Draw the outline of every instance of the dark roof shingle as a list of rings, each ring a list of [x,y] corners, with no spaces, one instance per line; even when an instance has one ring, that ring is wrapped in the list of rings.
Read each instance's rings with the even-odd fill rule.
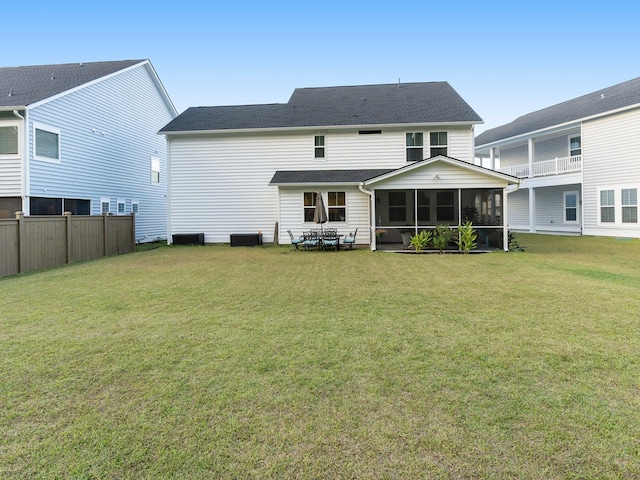
[[[476,137],[476,146],[480,146],[501,140],[574,121],[633,105],[640,104],[640,77],[635,79],[593,92],[583,96],[524,115],[507,124],[485,131]]]
[[[12,67],[0,67],[0,107],[16,107],[27,106],[54,96],[100,78],[145,61],[146,60],[125,60],[116,61],[47,65]]]
[[[305,183],[312,184],[332,183],[351,184],[356,184],[393,171],[393,169],[362,169],[358,170],[318,170],[276,171],[270,183],[274,185],[283,184],[301,184]]]
[[[476,113],[447,82],[414,83],[295,89],[287,104],[199,107],[189,108],[161,130],[161,133],[175,132],[298,127],[406,124],[469,122],[479,124],[482,120]]]

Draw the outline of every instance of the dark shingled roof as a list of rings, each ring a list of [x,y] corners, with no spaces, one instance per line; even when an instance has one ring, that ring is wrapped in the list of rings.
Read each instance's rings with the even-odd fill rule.
[[[12,107],[27,106],[59,94],[118,71],[145,61],[146,60],[125,60],[117,61],[32,66],[12,67],[0,67],[0,107]]]
[[[365,169],[363,170],[316,170],[294,171],[277,171],[270,182],[270,184],[300,184],[304,183],[313,184],[331,183],[356,184],[375,177],[381,175],[391,172],[394,169]]]
[[[423,83],[412,83],[296,89],[287,104],[275,104],[232,106],[194,107],[188,109],[162,129],[160,133],[246,129],[331,126],[409,124],[470,122],[479,123],[483,121],[447,82],[427,82]]]
[[[477,136],[475,142],[477,147],[497,141],[562,124],[578,120],[633,105],[640,104],[640,77],[635,79],[593,92],[589,94],[537,111],[522,116],[510,123],[488,130]]]

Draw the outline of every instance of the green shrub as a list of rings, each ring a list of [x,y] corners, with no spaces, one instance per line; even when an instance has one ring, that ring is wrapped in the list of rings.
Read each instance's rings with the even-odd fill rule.
[[[466,221],[463,225],[458,227],[459,237],[456,243],[458,244],[460,250],[464,253],[469,253],[470,249],[476,248],[477,244],[475,241],[477,238],[477,234],[472,225],[472,221]]]
[[[411,237],[410,244],[418,253],[426,249],[432,237],[432,232],[424,230],[419,232],[414,236]]]

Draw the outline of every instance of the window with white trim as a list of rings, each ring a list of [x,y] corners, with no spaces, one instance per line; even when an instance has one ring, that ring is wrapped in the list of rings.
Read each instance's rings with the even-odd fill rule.
[[[615,192],[612,188],[607,190],[600,190],[599,196],[600,218],[600,223],[615,223]]]
[[[314,213],[316,202],[316,196],[315,192],[304,192],[303,197],[303,203],[304,207],[303,208],[304,222],[314,222]]]
[[[571,192],[564,192],[564,223],[578,223],[578,191],[573,191]]]
[[[100,201],[101,208],[100,210],[101,214],[106,214],[110,213],[110,199],[108,198],[101,198]]]
[[[160,182],[160,158],[156,156],[151,156],[151,183],[154,184],[159,184]]]
[[[132,213],[137,214],[139,213],[139,200],[135,199],[132,199],[131,202],[131,209]]]
[[[424,142],[424,138],[423,133],[419,132],[414,132],[412,133],[406,133],[406,161],[410,162],[423,160],[424,156],[423,151]]]
[[[325,135],[315,135],[314,138],[314,159],[325,159]]]
[[[447,155],[448,149],[448,137],[447,132],[430,132],[430,157],[438,155]]]
[[[346,192],[342,191],[343,192],[328,192],[328,218],[330,222],[346,222]]]
[[[569,140],[569,155],[572,156],[576,156],[581,155],[581,138],[580,136],[576,136],[574,137],[570,137]]]
[[[9,125],[7,126],[0,126],[0,155],[17,155],[19,152],[18,129],[18,125]]]
[[[124,199],[118,199],[117,202],[117,214],[120,215],[124,215],[126,212],[126,203]]]
[[[637,188],[625,188],[621,190],[622,219],[622,223],[638,223],[638,215],[637,209],[638,205],[637,198]]]
[[[34,142],[34,159],[39,160],[58,162],[60,161],[60,130],[52,127],[47,126],[34,122],[33,126]]]

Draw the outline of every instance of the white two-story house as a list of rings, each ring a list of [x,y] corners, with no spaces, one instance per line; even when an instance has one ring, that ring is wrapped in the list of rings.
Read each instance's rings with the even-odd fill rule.
[[[140,242],[166,237],[166,142],[156,132],[178,114],[150,62],[146,59],[99,62],[12,67],[0,67],[0,218],[15,218],[15,213],[21,211],[28,215],[62,215],[64,211],[77,215],[103,214],[122,215],[135,214],[136,237]]]
[[[508,195],[509,228],[527,232],[635,237],[640,237],[640,224],[638,220],[638,193],[640,186],[640,77],[520,117],[510,123],[484,132],[476,138],[476,157],[492,167],[518,177],[522,180],[519,190]]]
[[[504,211],[505,191],[520,182],[515,177],[474,165],[474,126],[482,120],[447,82],[416,83],[296,89],[287,103],[277,104],[189,108],[160,130],[168,140],[169,206],[169,241],[177,234],[203,233],[206,243],[227,243],[233,234],[261,233],[265,242],[289,243],[288,229],[297,235],[314,227],[315,193],[320,192],[328,211],[329,224],[343,234],[357,231],[356,243],[376,249],[392,249],[402,244],[403,233],[412,233],[444,224],[456,226],[468,218],[481,230],[483,243],[499,248],[507,248]]]

